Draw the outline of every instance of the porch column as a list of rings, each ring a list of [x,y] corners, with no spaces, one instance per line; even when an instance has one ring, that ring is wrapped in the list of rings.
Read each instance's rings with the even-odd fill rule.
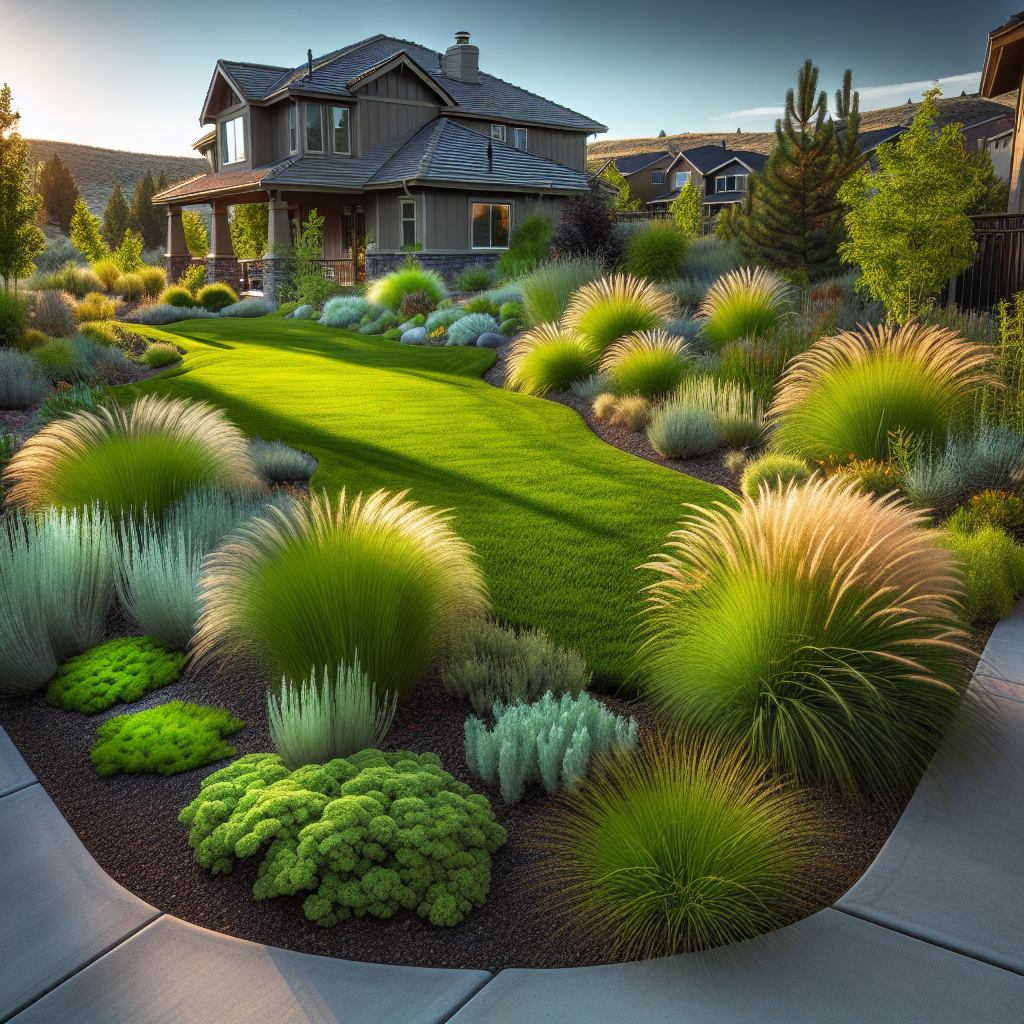
[[[240,288],[240,272],[231,241],[228,214],[228,205],[226,201],[214,201],[211,230],[210,251],[207,260],[207,281],[212,282],[223,282],[235,289]]]
[[[167,250],[165,254],[165,266],[168,282],[172,283],[178,280],[191,263],[191,257],[186,242],[182,219],[182,208],[178,206],[167,206]]]
[[[288,203],[278,198],[278,193],[272,191],[268,205],[268,240],[267,251],[263,263],[263,279],[264,297],[278,302],[280,288],[288,279],[289,261],[284,258],[283,250],[291,247],[292,243]]]

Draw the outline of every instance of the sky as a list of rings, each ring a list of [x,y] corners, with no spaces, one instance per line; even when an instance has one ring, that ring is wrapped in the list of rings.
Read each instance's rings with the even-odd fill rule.
[[[0,79],[11,85],[24,136],[157,154],[191,155],[191,145],[204,131],[197,120],[217,58],[294,67],[304,62],[307,48],[316,56],[380,32],[444,51],[456,30],[467,30],[480,48],[480,69],[592,117],[610,127],[606,138],[651,136],[659,133],[770,130],[803,61],[810,56],[821,69],[820,85],[832,96],[850,67],[865,111],[915,100],[937,78],[948,96],[977,90],[988,32],[1006,22],[1014,4],[978,0],[969,4],[947,0],[859,0],[855,3],[743,0],[714,4],[681,0],[520,0],[516,4],[454,0],[353,3],[342,0],[200,0],[0,0]]]

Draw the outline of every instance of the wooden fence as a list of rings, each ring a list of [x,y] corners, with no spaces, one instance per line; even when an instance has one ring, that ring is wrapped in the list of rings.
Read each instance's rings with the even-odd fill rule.
[[[977,254],[971,266],[962,274],[950,281],[943,299],[945,303],[955,304],[963,311],[989,311],[1001,300],[1010,298],[1024,290],[1024,215],[1004,214],[976,216],[972,218],[974,222],[974,236],[978,246]]]

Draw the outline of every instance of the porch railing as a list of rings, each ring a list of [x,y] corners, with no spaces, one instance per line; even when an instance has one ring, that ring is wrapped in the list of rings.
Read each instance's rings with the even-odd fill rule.
[[[638,222],[670,219],[671,215],[667,209],[664,210],[614,211],[616,220],[620,222]]]
[[[954,303],[963,311],[990,311],[999,301],[1010,298],[1024,290],[1024,215],[1014,214],[972,216],[974,224],[974,236],[978,249],[972,265],[960,275],[949,282],[943,300],[948,303]]]
[[[327,259],[306,261],[313,273],[320,272],[324,279],[344,287],[349,287],[365,277],[361,262],[351,258],[346,259]],[[262,291],[264,287],[264,260],[239,260],[240,282],[243,292]],[[295,262],[282,260],[282,263]]]

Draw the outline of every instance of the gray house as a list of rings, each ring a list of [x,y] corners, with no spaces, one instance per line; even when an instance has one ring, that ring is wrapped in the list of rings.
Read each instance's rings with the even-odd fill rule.
[[[469,43],[469,33],[460,33],[444,54],[404,40],[378,35],[291,69],[218,60],[199,121],[213,128],[193,145],[209,162],[211,171],[166,190],[154,198],[168,209],[168,273],[175,279],[190,260],[181,221],[181,207],[205,203],[212,207],[211,251],[207,263],[211,279],[235,281],[240,277],[229,234],[229,206],[254,202],[269,203],[269,248],[288,241],[312,208],[325,217],[324,274],[346,284],[356,279],[363,238],[367,277],[379,276],[415,250],[421,263],[449,274],[470,263],[492,262],[507,245],[517,222],[533,211],[557,216],[566,197],[588,190],[586,147],[588,135],[608,130],[601,123],[479,70],[479,49]],[[269,293],[276,288],[274,260],[266,259],[264,284]]]

